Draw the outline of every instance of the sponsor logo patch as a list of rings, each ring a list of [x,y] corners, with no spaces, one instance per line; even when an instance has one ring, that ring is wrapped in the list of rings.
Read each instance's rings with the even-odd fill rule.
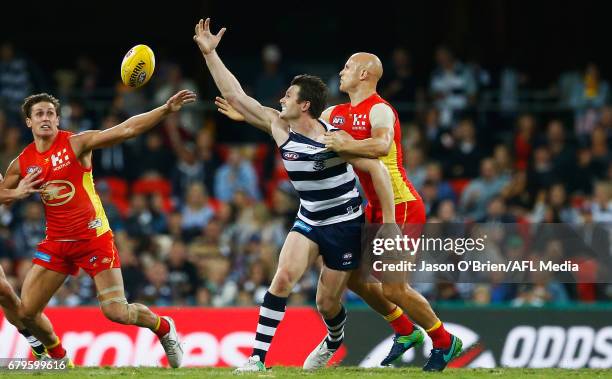
[[[283,154],[283,158],[287,160],[295,160],[299,158],[299,154],[294,152],[284,152]]]
[[[310,232],[312,229],[313,228],[307,225],[307,224],[300,220],[297,220],[292,227],[304,230],[306,232]]]
[[[36,258],[46,262],[50,262],[51,260],[51,256],[45,253],[38,251],[34,254],[34,258]]]

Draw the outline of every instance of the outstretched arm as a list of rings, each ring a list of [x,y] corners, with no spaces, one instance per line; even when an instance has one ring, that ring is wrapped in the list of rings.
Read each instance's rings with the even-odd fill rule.
[[[370,112],[371,133],[371,137],[363,140],[355,140],[347,132],[339,132],[327,133],[324,138],[324,142],[328,148],[340,153],[345,153],[368,158],[376,158],[388,155],[394,136],[394,128],[395,116],[391,108],[388,105],[380,103],[373,106]]]
[[[383,223],[395,223],[395,212],[394,195],[391,183],[391,178],[385,165],[378,159],[370,159],[341,154],[341,157],[345,159],[356,168],[369,174],[373,183],[374,189],[379,199],[382,209]]]
[[[70,138],[71,144],[75,153],[78,157],[91,151],[98,148],[102,148],[118,144],[146,132],[156,125],[169,114],[180,110],[183,105],[194,102],[196,98],[196,94],[187,90],[182,90],[177,93],[168,100],[164,105],[145,113],[134,116],[123,122],[111,128],[104,130],[94,130],[82,132]]]
[[[264,107],[254,99],[250,97],[245,93],[237,79],[227,68],[221,60],[216,51],[217,46],[227,28],[223,28],[215,35],[210,32],[210,20],[208,17],[205,21],[201,20],[195,27],[195,34],[193,38],[202,52],[204,59],[217,87],[222,95],[237,112],[243,115],[245,121],[271,134],[272,121],[278,117],[278,111]]]

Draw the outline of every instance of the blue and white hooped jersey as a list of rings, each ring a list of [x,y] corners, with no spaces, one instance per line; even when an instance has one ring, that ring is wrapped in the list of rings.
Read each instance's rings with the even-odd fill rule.
[[[315,226],[329,225],[354,219],[363,214],[362,205],[362,200],[356,185],[356,178],[352,166],[339,157],[337,153],[326,148],[324,144],[313,140],[305,136],[290,130],[288,140],[280,148],[280,152],[289,177],[300,198],[300,208],[298,212],[298,218],[310,225]],[[322,121],[318,120],[327,131],[340,130]]]

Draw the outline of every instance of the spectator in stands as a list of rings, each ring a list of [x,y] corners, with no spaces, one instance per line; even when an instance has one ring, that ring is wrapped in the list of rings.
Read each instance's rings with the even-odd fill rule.
[[[421,191],[421,196],[424,203],[426,213],[427,217],[429,217],[436,214],[440,203],[440,199],[438,197],[438,188],[437,184],[431,180],[426,179],[424,183],[423,187]]]
[[[4,108],[11,123],[18,123],[22,121],[20,108],[24,98],[32,93],[37,86],[37,78],[36,71],[31,62],[24,58],[17,55],[11,42],[5,41],[0,44],[0,107]]]
[[[564,183],[555,183],[550,188],[547,195],[543,196],[539,196],[535,205],[531,218],[531,222],[537,223],[546,222],[546,213],[549,207],[558,217],[560,222],[571,224],[576,224],[579,220],[579,216],[576,210],[570,206]]]
[[[477,221],[480,223],[485,223],[489,224],[496,223],[515,223],[516,221],[515,217],[509,213],[508,213],[506,204],[504,199],[501,195],[497,195],[491,199],[487,207],[486,215],[482,218]]]
[[[594,189],[593,201],[591,209],[592,211],[593,221],[597,223],[604,223],[608,225],[612,224],[612,185],[608,182],[596,182]]]
[[[236,299],[238,292],[238,286],[235,281],[227,279],[231,268],[231,263],[229,259],[225,257],[216,257],[207,259],[206,268],[207,266],[207,285],[212,295],[212,299],[211,304],[216,307],[233,305]]]
[[[426,176],[427,171],[425,163],[425,159],[423,149],[419,147],[415,147],[404,151],[404,165],[408,178],[417,190],[420,190],[424,183]]]
[[[482,156],[482,148],[478,146],[476,130],[472,120],[465,119],[461,121],[453,132],[453,146],[450,154],[446,159],[446,171],[450,178],[475,178],[478,174],[478,169]]]
[[[574,149],[568,142],[563,124],[559,119],[554,119],[549,122],[546,135],[546,140],[551,156],[553,167],[553,172],[556,180],[566,183],[572,183],[572,176],[576,169],[576,154]]]
[[[109,222],[110,226],[115,233],[120,232],[124,230],[124,221],[120,211],[117,207],[113,202],[111,196],[111,192],[109,184],[104,180],[100,180],[96,182],[95,187],[104,208],[107,218]]]
[[[575,110],[575,128],[576,134],[580,137],[589,135],[599,120],[601,108],[605,105],[609,97],[609,83],[601,78],[598,66],[593,63],[588,63],[585,69],[583,77],[579,81],[575,82],[571,91],[570,106]]]
[[[150,199],[145,194],[134,194],[131,199],[131,205],[129,215],[125,224],[126,230],[130,236],[145,239],[154,235],[162,233],[167,229],[166,219],[163,213],[161,213],[153,209]]]
[[[515,168],[519,170],[524,170],[528,168],[529,161],[532,153],[534,136],[536,131],[536,121],[532,114],[523,114],[518,118],[516,130],[513,142],[514,142],[514,149],[513,154],[515,158]]]
[[[527,188],[527,175],[526,171],[516,171],[511,178],[507,185],[503,188],[501,193],[506,203],[511,214],[518,219],[522,219],[529,211],[532,207],[534,202],[534,196]]]
[[[430,85],[430,90],[436,105],[440,112],[440,123],[445,127],[449,127],[453,125],[475,101],[477,88],[476,83],[470,71],[464,65],[457,61],[451,51],[445,47],[439,47],[436,51],[435,57],[437,66],[432,75]]]
[[[495,161],[491,158],[485,158],[481,164],[481,172],[480,177],[472,180],[463,191],[460,201],[460,211],[467,217],[477,220],[485,216],[487,205],[492,198],[499,194],[509,180],[499,175]]]
[[[138,297],[140,303],[159,306],[170,306],[177,302],[178,299],[174,298],[171,285],[169,281],[168,268],[163,262],[158,261],[154,261],[145,270],[147,282],[142,289]]]
[[[182,225],[183,233],[188,236],[187,238],[197,235],[208,223],[214,216],[215,212],[208,204],[209,201],[208,196],[204,187],[201,183],[193,183],[188,188],[185,197],[186,201],[182,209]]]
[[[122,144],[118,144],[104,149],[96,150],[93,154],[93,160],[94,174],[96,178],[111,177],[120,177],[126,179],[132,179],[134,175],[129,168],[136,166],[130,162],[132,158],[126,145]],[[125,116],[115,112],[111,112],[104,117],[101,124],[101,129],[106,130],[122,122],[125,118]]]
[[[408,51],[403,47],[398,47],[393,50],[391,59],[392,63],[390,69],[385,70],[385,75],[381,84],[381,96],[389,101],[393,103],[416,103],[418,84],[412,68],[411,56]]]
[[[554,169],[549,148],[545,146],[539,146],[534,151],[532,164],[531,164],[527,174],[528,186],[528,190],[535,198],[541,191],[546,190],[554,183],[557,178]]]
[[[258,185],[258,179],[256,175],[255,170],[251,162],[243,158],[239,147],[231,147],[229,151],[226,163],[221,166],[217,171],[215,175],[215,197],[222,201],[230,201],[234,196],[237,191],[242,191],[248,195],[251,199],[259,200],[261,196]]]
[[[168,178],[174,164],[175,158],[172,152],[164,145],[162,137],[159,131],[154,130],[149,132],[144,136],[145,140],[145,145],[143,151],[138,155],[147,159],[138,159],[133,162],[134,169],[137,169],[140,174],[139,178]]]
[[[176,240],[172,243],[166,264],[169,272],[168,281],[173,293],[173,297],[177,302],[185,304],[187,302],[195,302],[196,293],[201,281],[199,277],[197,268],[193,263],[188,260],[186,244],[180,240]]]
[[[242,290],[248,293],[252,299],[250,303],[259,304],[263,304],[263,298],[270,284],[270,273],[268,272],[268,268],[262,261],[258,260],[250,264],[248,275],[246,279],[241,286]]]
[[[163,104],[173,94],[183,89],[187,89],[197,93],[198,89],[196,83],[191,79],[184,76],[183,71],[178,64],[170,63],[172,64],[162,64],[160,68],[159,83],[162,83],[155,92],[153,97],[156,104]],[[196,113],[189,111],[179,113],[174,116],[180,119],[180,124],[185,128],[192,133],[196,132],[199,126],[197,120]]]
[[[281,49],[276,44],[269,44],[264,46],[261,52],[261,56],[263,69],[256,79],[254,86],[254,97],[258,99],[265,105],[277,104],[278,101],[282,96],[286,88],[286,78],[280,66],[282,57]]]
[[[62,129],[70,131],[74,133],[79,133],[83,131],[94,129],[94,123],[88,116],[82,100],[78,98],[74,97],[68,103],[67,111],[62,113]]]
[[[590,148],[593,164],[594,175],[598,177],[602,177],[604,172],[609,164],[612,162],[612,153],[609,146],[607,132],[602,126],[598,126],[594,128],[590,137],[591,139]]]
[[[5,174],[8,166],[12,160],[20,154],[24,147],[21,141],[21,133],[19,129],[15,127],[9,127],[4,130],[4,133],[0,134],[1,139],[0,140],[0,173]]]
[[[425,181],[429,181],[437,187],[437,199],[441,201],[446,199],[456,201],[457,197],[450,184],[443,177],[442,166],[437,162],[434,161],[427,164],[426,168]]]

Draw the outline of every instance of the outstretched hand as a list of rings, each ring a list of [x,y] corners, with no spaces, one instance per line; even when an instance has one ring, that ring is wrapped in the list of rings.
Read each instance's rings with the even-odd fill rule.
[[[198,46],[203,54],[209,54],[215,50],[227,28],[222,28],[216,35],[211,33],[210,28],[210,18],[207,18],[205,21],[201,19],[195,26],[195,34],[192,39],[198,44]]]
[[[176,112],[180,110],[183,105],[195,102],[196,98],[196,94],[189,90],[181,90],[171,97],[166,103],[170,112]]]
[[[338,130],[331,132],[326,132],[323,137],[323,142],[328,149],[338,152],[343,152],[347,142],[351,141],[353,138],[346,132],[342,130]]]
[[[217,107],[218,112],[219,112],[231,119],[238,122],[246,120],[244,116],[234,108],[233,108],[225,98],[218,96],[215,99],[215,104]]]

